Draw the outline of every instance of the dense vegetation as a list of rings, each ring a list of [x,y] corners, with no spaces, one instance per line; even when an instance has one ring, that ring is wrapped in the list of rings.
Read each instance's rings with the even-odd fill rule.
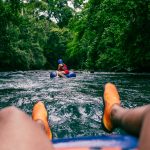
[[[57,58],[63,58],[70,67],[71,68],[110,71],[147,71],[150,67],[150,1],[148,0],[90,0],[86,3],[82,0],[76,0],[72,1],[72,8],[68,4],[69,0],[30,0],[22,2],[21,0],[0,0],[0,66],[1,70],[18,70],[41,69],[53,69],[57,67]],[[78,8],[82,11],[77,11]]]

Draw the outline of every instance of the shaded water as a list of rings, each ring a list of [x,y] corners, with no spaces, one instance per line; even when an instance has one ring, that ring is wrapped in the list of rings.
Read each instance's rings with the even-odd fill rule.
[[[51,126],[54,138],[72,137],[83,136],[91,136],[104,134],[108,134],[103,129],[101,123],[101,119],[103,107],[102,94],[103,96],[103,85],[107,82],[112,82],[116,84],[118,88],[121,98],[122,106],[130,108],[150,103],[150,74],[140,74],[112,73],[96,73],[86,73],[88,72],[77,73],[77,78],[60,79],[62,78],[53,79],[49,79],[49,71],[27,71],[25,72],[20,71],[16,72],[0,72],[0,109],[5,107],[14,105],[20,108],[26,112],[31,116],[33,104],[39,100],[43,100],[46,105],[47,110],[49,115],[48,119]],[[122,133],[124,132],[116,128],[113,133]]]

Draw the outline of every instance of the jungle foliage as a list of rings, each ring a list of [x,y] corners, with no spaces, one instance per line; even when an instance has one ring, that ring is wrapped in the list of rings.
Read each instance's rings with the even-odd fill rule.
[[[86,2],[83,0],[72,0],[72,6],[69,5],[70,0],[30,0],[26,1],[18,0],[0,0],[0,66],[1,70],[18,70],[41,69],[53,69],[57,67],[57,58],[63,58],[66,63],[69,64],[70,68],[109,71],[147,71],[150,67],[150,1],[148,0],[90,0]]]
[[[70,28],[74,35],[73,39],[68,45],[67,55],[71,60],[75,60],[75,64],[79,67],[97,70],[128,71],[142,71],[150,69],[150,7],[150,0],[125,0],[99,0],[101,1],[94,0],[90,0],[86,6],[81,13],[76,15],[70,23]],[[82,61],[79,59],[82,58]]]
[[[26,1],[16,0],[0,0],[0,27],[1,25],[0,32],[0,66],[1,70],[22,70],[37,69],[52,68],[56,67],[58,57],[63,57],[67,48],[66,47],[68,39],[70,39],[70,35],[68,29],[66,28],[68,24],[69,20],[73,15],[73,11],[67,4],[67,0],[39,1],[30,0]],[[77,1],[76,5],[80,6],[81,1]]]

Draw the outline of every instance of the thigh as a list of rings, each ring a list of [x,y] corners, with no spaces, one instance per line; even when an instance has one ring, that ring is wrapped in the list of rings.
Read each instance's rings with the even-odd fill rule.
[[[42,130],[37,123],[32,120],[27,114],[18,109],[14,107],[8,107],[10,108],[6,108],[0,111],[0,130],[1,128],[0,137],[0,149],[3,150],[9,149],[14,150],[18,149],[23,150],[43,150],[43,149],[47,150],[51,150],[52,148],[51,144],[46,135]]]
[[[60,71],[61,74],[66,74],[65,71]]]

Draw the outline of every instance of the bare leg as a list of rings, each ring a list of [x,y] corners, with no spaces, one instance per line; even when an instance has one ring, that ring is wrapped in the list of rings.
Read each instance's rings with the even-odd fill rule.
[[[111,113],[111,120],[113,124],[114,125],[122,128],[128,132],[132,134],[140,136],[139,137],[139,148],[142,150],[149,150],[150,148],[150,142],[149,144],[150,134],[149,128],[150,122],[150,105],[146,105],[146,106],[139,107],[132,109],[125,109],[118,105],[114,105],[112,108]]]
[[[59,77],[58,73],[60,72],[58,71],[56,71],[56,77]]]
[[[9,108],[2,109],[0,112],[0,127],[1,131],[0,136],[0,142],[1,150],[10,150],[8,149],[15,150],[17,149],[22,150],[35,150],[33,149],[40,150],[53,150],[52,145],[46,135],[42,128],[42,125],[40,125],[35,122],[26,114],[20,110],[14,107],[7,107]]]
[[[142,125],[145,119],[145,115],[146,115],[148,110],[150,110],[150,105],[146,105],[146,106],[139,107],[132,109],[126,109],[118,105],[116,105],[114,104],[111,111],[111,120],[113,124],[113,125],[118,126],[131,133],[132,134],[139,136]]]
[[[45,128],[44,124],[42,120],[38,120],[36,121],[35,121],[44,132],[45,132]]]
[[[150,141],[149,143],[150,137],[150,132],[149,128],[150,122],[150,109],[148,109],[145,113],[144,120],[142,125],[140,134],[139,147],[140,150],[149,150],[150,148]]]
[[[58,71],[58,76],[65,78],[67,77],[64,75],[66,73],[63,71],[59,72]]]
[[[149,129],[150,121],[150,105],[147,105],[135,108],[130,109],[126,109],[120,106],[120,98],[117,90],[115,86],[111,83],[107,83],[105,86],[104,95],[104,106],[103,123],[105,127],[108,131],[110,131],[114,128],[112,127],[119,127],[123,129],[131,134],[133,134],[137,136],[139,136],[139,146],[140,150],[150,150],[150,141],[149,143],[150,137],[150,133]]]
[[[66,73],[63,71],[56,71],[56,77],[61,77],[66,78],[66,76],[64,74]]]

